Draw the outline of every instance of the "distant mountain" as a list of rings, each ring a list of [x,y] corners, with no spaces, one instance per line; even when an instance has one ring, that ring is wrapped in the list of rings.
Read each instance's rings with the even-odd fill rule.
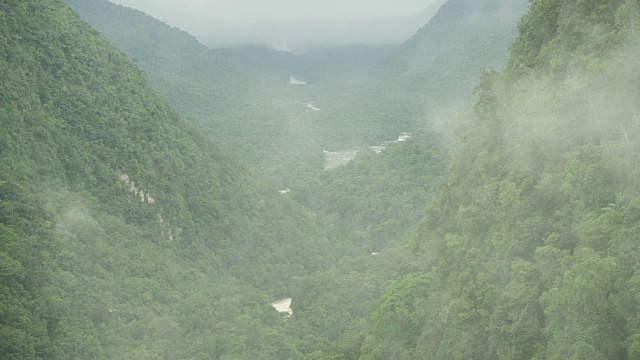
[[[419,13],[412,18],[416,19],[414,20],[423,26],[429,22],[447,0],[436,0],[424,9]]]
[[[506,63],[509,55],[509,44],[516,38],[518,21],[528,8],[528,0],[487,0],[482,2],[466,0],[449,0],[442,5],[434,16],[407,41],[400,45],[382,49],[367,58],[375,60],[362,68],[364,75],[356,72],[329,79],[331,90],[318,95],[317,101],[332,105],[321,114],[323,127],[318,130],[326,138],[337,138],[346,133],[353,135],[348,141],[356,143],[361,139],[388,138],[397,133],[421,129],[431,120],[473,103],[473,89],[483,69],[491,68],[502,69]]]
[[[214,24],[211,29],[203,29],[195,33],[198,39],[208,46],[215,48],[220,48],[240,45],[255,44],[266,46],[279,50],[302,53],[318,47],[332,47],[359,44],[378,45],[400,44],[408,39],[421,27],[428,22],[446,0],[437,0],[418,14],[411,16],[365,18],[342,22],[326,21],[311,21],[295,23],[275,23],[251,25],[226,25]]]
[[[528,0],[490,0],[479,2],[464,0],[449,0],[439,7],[437,13],[409,39],[400,45],[374,46],[366,45],[315,49],[299,55],[252,46],[231,48],[229,53],[237,63],[262,73],[277,72],[281,77],[289,73],[307,80],[309,85],[306,91],[315,102],[323,105],[322,111],[313,115],[315,125],[314,132],[324,146],[335,147],[356,146],[395,136],[399,133],[423,128],[427,121],[458,110],[462,107],[470,107],[473,101],[473,89],[483,69],[491,68],[502,69],[507,62],[510,43],[516,38],[518,21],[528,8]]]
[[[140,66],[148,72],[153,83],[173,105],[205,131],[215,137],[228,149],[237,149],[240,155],[285,186],[291,182],[290,173],[291,166],[321,167],[322,148],[343,149],[347,147],[362,146],[395,137],[400,133],[423,127],[426,120],[470,102],[473,97],[473,86],[483,68],[504,66],[508,55],[508,45],[516,36],[518,18],[527,10],[527,0],[490,0],[480,5],[471,1],[449,0],[441,6],[434,4],[421,15],[425,19],[437,8],[437,13],[404,44],[393,46],[355,45],[351,46],[316,48],[301,55],[258,46],[244,46],[210,51],[187,34],[139,12],[101,0],[68,0],[85,19],[139,61]],[[289,86],[289,77],[304,80],[308,85],[296,87]],[[321,111],[307,112],[304,103],[314,102]],[[242,138],[241,145],[234,138]]]
[[[483,1],[461,0],[449,0],[441,7],[436,15],[410,39],[399,47],[398,51],[382,66],[394,69],[390,76],[396,76],[410,91],[421,94],[421,101],[429,103],[448,103],[452,104],[471,99],[473,87],[477,80],[481,70],[488,68],[502,69],[506,63],[509,55],[509,45],[517,37],[517,22],[528,9],[528,0],[491,0]]]
[[[252,59],[246,62],[238,61],[238,56],[227,50],[213,50],[203,45],[188,33],[172,27],[142,12],[103,0],[67,0],[69,4],[88,22],[137,61],[159,92],[188,120],[213,139],[237,159],[270,179],[275,179],[284,186],[291,172],[283,168],[293,165],[320,168],[322,163],[321,145],[317,144],[304,128],[300,128],[298,120],[305,112],[304,102],[313,101],[303,96],[298,99],[296,92],[289,84],[290,75],[297,76],[294,54],[264,49],[253,50],[245,58]],[[273,63],[279,63],[280,68],[264,66]],[[259,66],[251,66],[254,59]]]
[[[121,49],[137,60],[152,82],[175,107],[182,108],[198,108],[201,103],[213,103],[217,106],[208,109],[209,112],[224,108],[233,108],[238,106],[248,94],[253,78],[251,73],[228,60],[223,52],[210,50],[185,31],[172,27],[153,18],[140,11],[112,3],[106,0],[70,0],[66,2],[104,36]],[[207,87],[206,91],[191,91],[196,87],[202,87],[204,83]]]
[[[504,67],[509,55],[509,45],[516,38],[518,21],[528,10],[528,0],[491,0],[483,1],[461,0],[449,0],[442,5],[436,15],[410,39],[404,43],[384,62],[380,64],[379,71],[393,87],[406,90],[408,96],[413,97],[427,109],[426,113],[433,115],[450,108],[456,108],[473,99],[473,89],[482,70],[490,68],[500,69]]]

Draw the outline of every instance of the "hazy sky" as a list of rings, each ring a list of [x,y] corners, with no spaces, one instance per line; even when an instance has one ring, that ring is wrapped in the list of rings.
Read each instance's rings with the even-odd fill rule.
[[[170,24],[183,27],[190,21],[198,23],[214,20],[227,23],[288,22],[300,20],[342,20],[380,16],[416,15],[436,0],[287,0],[110,0],[116,3],[139,9]]]

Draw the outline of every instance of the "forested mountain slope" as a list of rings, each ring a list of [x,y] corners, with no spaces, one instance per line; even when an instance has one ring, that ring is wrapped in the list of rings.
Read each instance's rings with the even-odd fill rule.
[[[473,88],[483,68],[503,68],[509,56],[508,45],[517,37],[517,21],[527,10],[527,0],[490,0],[486,1],[448,0],[429,21],[410,39],[402,45],[381,47],[357,46],[328,49],[318,49],[299,55],[275,52],[268,49],[244,48],[230,50],[237,62],[265,73],[275,71],[284,77],[288,72],[308,82],[304,90],[321,110],[307,117],[323,146],[334,148],[360,146],[405,132],[424,128],[425,124],[444,114],[448,115],[473,101]]]
[[[244,169],[186,123],[151,86],[134,62],[92,29],[61,0],[8,0],[0,4],[0,230],[0,349],[3,359],[217,359],[232,355],[244,359],[304,358],[296,339],[310,331],[288,332],[287,326],[304,326],[305,322],[284,322],[269,302],[299,290],[292,279],[302,280],[341,262],[362,264],[361,258],[368,260],[367,248],[351,241],[338,225],[329,224],[274,190],[257,186]],[[367,299],[380,292],[376,286],[358,289],[358,296]],[[371,275],[378,281],[384,281],[385,274]],[[308,345],[304,350],[312,353],[317,345]]]
[[[509,56],[508,47],[517,35],[517,22],[527,10],[527,0],[493,0],[483,1],[461,0],[448,0],[442,5],[437,14],[395,53],[390,62],[384,65],[399,70],[399,75],[407,90],[421,94],[420,101],[432,104],[449,104],[454,106],[463,101],[471,101],[473,87],[477,81],[478,75],[483,69],[492,68],[500,69],[504,67]]]
[[[473,85],[482,68],[504,65],[508,56],[507,45],[516,37],[516,22],[527,6],[525,0],[491,0],[482,5],[463,0],[448,0],[428,24],[403,46],[374,47],[361,45],[310,50],[301,55],[255,47],[245,47],[207,52],[195,39],[139,12],[109,3],[105,0],[68,0],[70,4],[89,22],[139,62],[165,97],[184,115],[195,120],[201,129],[209,130],[227,148],[237,148],[240,156],[248,159],[282,185],[289,186],[292,180],[281,174],[311,171],[321,163],[321,148],[337,150],[364,146],[424,127],[425,123],[451,108],[471,101]],[[290,76],[306,81],[306,85],[294,86],[288,84]],[[217,93],[230,93],[229,99],[217,100]],[[312,103],[319,111],[309,110],[306,103]],[[235,143],[229,139],[242,136],[242,142]]]
[[[373,64],[364,68],[365,75],[345,75],[330,81],[332,91],[318,92],[316,103],[326,104],[325,111],[317,115],[322,119],[318,131],[327,137],[340,132],[352,134],[352,142],[362,139],[370,140],[422,128],[441,116],[449,116],[473,100],[473,88],[482,69],[504,67],[509,56],[508,45],[517,37],[517,22],[527,9],[527,0],[491,0],[483,1],[447,0],[429,22],[410,39],[402,45],[385,50]]]
[[[215,112],[209,115],[218,118],[218,112],[225,110],[231,112],[237,107],[246,102],[246,98],[250,96],[250,82],[255,75],[236,65],[221,51],[211,51],[186,32],[172,27],[137,10],[115,4],[106,0],[68,0],[68,4],[105,37],[136,60],[149,77],[156,88],[177,108],[193,108],[194,114],[199,114],[204,104],[215,104],[206,110]]]
[[[455,154],[449,180],[439,199],[430,206],[414,244],[416,270],[407,271],[383,298],[372,316],[372,330],[362,346],[363,359],[636,359],[640,354],[640,323],[638,315],[640,201],[639,152],[640,119],[639,54],[640,4],[636,1],[612,1],[537,0],[522,21],[505,73],[486,72],[476,90],[478,97],[474,123],[464,131],[465,145]]]
[[[289,83],[289,77],[296,74],[293,68],[288,72],[279,72],[274,69],[254,68],[246,66],[226,50],[212,50],[199,43],[194,37],[181,30],[174,28],[139,11],[112,3],[106,0],[67,0],[69,4],[89,23],[130,56],[136,59],[138,64],[148,75],[151,82],[158,90],[180,113],[188,121],[196,125],[205,135],[214,139],[227,153],[268,179],[283,183],[282,177],[294,168],[320,167],[322,163],[321,145],[316,142],[304,118],[307,108],[302,102],[314,101],[300,94],[299,88],[292,87]],[[290,54],[270,51],[269,56],[261,56],[261,62],[267,62],[272,55],[285,65]]]
[[[386,149],[378,153],[371,149],[361,151],[350,164],[319,174],[302,175],[291,190],[292,197],[310,209],[338,216],[346,222],[362,241],[368,244],[371,252],[379,252],[392,245],[404,244],[424,215],[424,208],[432,200],[446,180],[450,155],[448,151],[449,147],[439,133],[427,132],[413,135],[410,139],[388,145]]]

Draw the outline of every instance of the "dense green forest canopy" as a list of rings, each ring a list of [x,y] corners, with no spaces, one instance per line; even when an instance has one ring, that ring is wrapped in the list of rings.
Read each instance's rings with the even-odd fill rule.
[[[60,0],[6,0],[0,4],[0,353],[3,359],[629,359],[640,357],[639,266],[640,195],[638,137],[640,133],[640,3],[636,0],[531,0],[506,60],[507,44],[515,37],[513,21],[526,11],[526,2],[449,0],[429,24],[402,47],[325,49],[301,58],[254,48],[219,51],[207,49],[185,33],[133,11],[102,1],[68,1],[137,62],[118,50]],[[350,164],[321,173],[321,148],[326,145],[361,146],[361,151]],[[464,89],[476,82],[472,123],[446,115],[449,101],[465,103]],[[446,122],[466,124],[445,136],[426,128],[423,105],[434,109]],[[379,154],[366,148],[374,142],[395,136],[411,123],[422,126],[407,141],[395,143]],[[292,298],[293,317],[281,316],[270,304],[279,298]],[[290,74],[309,79],[308,87],[290,86]],[[231,155],[229,148],[249,138],[256,143]],[[505,71],[485,70],[477,81],[479,68],[506,65]],[[312,100],[322,111],[310,111],[299,105]],[[263,154],[273,149],[285,149],[271,159]],[[286,143],[287,135],[309,134]],[[282,161],[294,149],[298,158]],[[256,66],[261,55],[270,61]]]
[[[0,351],[3,359],[47,358],[52,359],[167,359],[240,358],[251,359],[302,358],[330,339],[318,326],[305,325],[314,318],[321,319],[326,330],[339,318],[346,328],[333,332],[334,340],[354,326],[365,329],[367,309],[372,310],[402,253],[378,262],[379,272],[359,272],[374,265],[367,246],[356,241],[340,222],[315,216],[288,197],[252,179],[245,169],[184,121],[151,86],[133,61],[107,42],[61,1],[15,1],[0,3],[0,81],[3,89],[0,95],[0,153]],[[350,297],[306,300],[318,311],[335,308],[337,303],[354,296],[367,301],[351,301],[362,313],[349,319],[337,311],[335,317],[325,317],[294,303],[299,316],[286,322],[269,304],[278,297],[296,294],[301,301],[310,292],[324,290],[331,284],[312,282],[331,267],[332,277],[351,277]]]
[[[372,316],[372,331],[363,346],[363,359],[579,359],[633,359],[638,357],[638,212],[639,190],[638,173],[639,95],[638,68],[640,6],[637,1],[591,1],[543,0],[531,2],[531,10],[520,22],[520,35],[511,47],[512,55],[504,74],[486,71],[476,89],[478,97],[473,125],[459,131],[466,144],[455,154],[448,183],[437,200],[430,207],[413,244],[420,270],[406,272],[387,293]]]
[[[135,59],[157,89],[181,114],[185,119],[199,128],[204,135],[213,139],[225,149],[228,155],[282,187],[286,186],[287,179],[283,174],[320,168],[322,163],[322,147],[311,135],[310,126],[305,118],[307,108],[302,104],[314,100],[300,93],[300,89],[289,85],[289,76],[296,74],[294,68],[285,73],[262,67],[251,67],[237,60],[231,51],[209,49],[185,32],[167,25],[141,12],[103,0],[70,0],[66,1],[106,37],[130,56]],[[288,64],[287,55],[294,55],[269,50],[268,55],[245,56],[263,63],[273,64],[268,59],[273,58],[283,64]]]

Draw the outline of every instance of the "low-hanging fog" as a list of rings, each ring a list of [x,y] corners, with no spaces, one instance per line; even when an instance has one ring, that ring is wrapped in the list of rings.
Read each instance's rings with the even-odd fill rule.
[[[302,51],[311,47],[356,44],[397,44],[406,40],[428,21],[445,1],[441,0],[402,0],[393,2],[356,0],[340,1],[335,0],[327,1],[308,0],[300,1],[285,0],[265,2],[245,0],[232,2],[220,0],[213,1],[195,0],[184,1],[168,0],[155,1],[145,0],[111,0],[112,2],[143,11],[173,26],[186,30],[208,46],[221,47],[252,43],[263,44],[282,50]]]

